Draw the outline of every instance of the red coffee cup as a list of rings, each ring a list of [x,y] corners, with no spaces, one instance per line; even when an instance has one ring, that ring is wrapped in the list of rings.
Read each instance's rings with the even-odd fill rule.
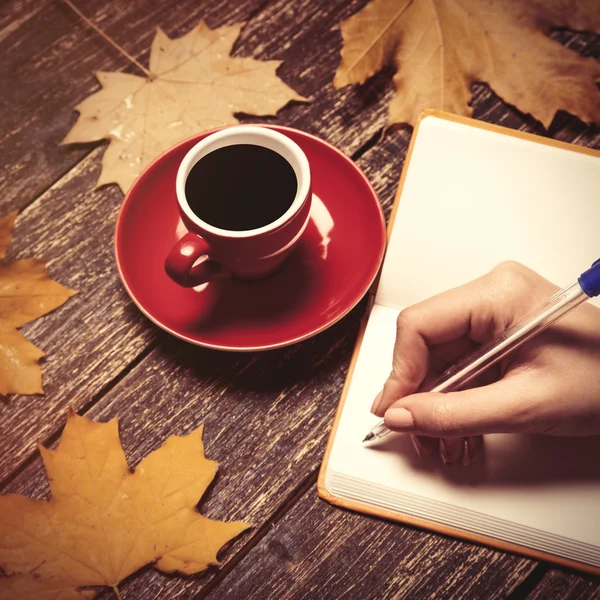
[[[165,267],[167,274],[176,282],[185,287],[193,287],[217,278],[231,276],[250,279],[263,278],[274,272],[291,252],[303,233],[309,221],[311,202],[311,180],[308,160],[298,145],[285,135],[265,127],[256,125],[240,125],[226,128],[204,138],[189,151],[180,164],[176,179],[176,192],[180,213],[188,232],[173,248],[166,258]],[[231,146],[243,146],[245,152],[251,151],[251,146],[270,150],[286,161],[285,169],[292,168],[296,183],[296,191],[291,202],[286,197],[282,215],[267,223],[250,229],[229,229],[217,226],[202,219],[191,207],[190,200],[186,195],[186,184],[195,166],[203,160],[207,161],[215,159],[214,152]],[[265,174],[253,174],[252,180],[266,178],[262,185],[268,186],[270,176],[275,181],[280,172],[265,172]],[[231,178],[239,177],[239,165],[233,161],[226,177]],[[198,189],[198,193],[210,194],[209,190]],[[239,206],[240,197],[231,206]],[[285,166],[280,159],[275,165]],[[224,178],[223,186],[231,182]],[[209,196],[202,201],[211,201]],[[243,179],[236,182],[243,185]]]

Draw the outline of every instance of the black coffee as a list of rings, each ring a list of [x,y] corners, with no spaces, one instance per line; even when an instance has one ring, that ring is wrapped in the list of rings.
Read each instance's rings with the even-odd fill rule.
[[[282,216],[292,204],[297,192],[297,182],[295,173],[291,165],[279,154],[269,149],[259,146],[247,144],[239,144],[218,149],[201,158],[192,169],[187,178],[185,189],[186,196],[191,209],[200,219],[211,225],[222,229],[238,231],[251,230],[267,225]]]

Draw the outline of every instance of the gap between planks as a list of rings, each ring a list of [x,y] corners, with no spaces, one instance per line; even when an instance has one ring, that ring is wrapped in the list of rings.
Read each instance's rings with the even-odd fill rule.
[[[301,483],[297,485],[294,489],[265,521],[256,532],[238,551],[233,554],[231,558],[202,589],[199,594],[194,597],[194,600],[202,600],[208,597],[213,591],[217,589],[220,585],[243,559],[263,540],[272,528],[275,525],[281,520],[310,489],[316,485],[317,480],[320,467],[320,462],[304,479]]]
[[[159,344],[159,339],[155,338],[128,364],[111,379],[77,412],[81,415],[85,415],[108,393],[116,386],[148,356]],[[4,489],[8,486],[38,458],[39,454],[39,450],[35,450],[12,472],[0,482],[0,489]],[[62,433],[64,425],[61,425],[50,435],[40,443],[47,448],[56,442]]]
[[[536,588],[550,568],[550,564],[545,562],[539,562],[534,568],[507,596],[505,600],[522,600],[528,597],[532,591]]]
[[[79,144],[70,144],[71,147],[88,148],[84,155],[82,156],[66,170],[60,173],[44,188],[40,190],[38,194],[19,208],[19,213],[24,211],[40,199],[43,195],[71,172],[97,148],[108,145],[110,140],[104,139],[101,144],[94,142]],[[268,4],[275,0],[266,0],[251,12],[245,23],[247,24],[253,20]],[[103,36],[101,35],[82,18],[78,14],[78,21],[85,27],[89,29],[92,35],[107,43]],[[149,50],[146,49],[132,56],[136,61]],[[125,55],[129,63],[113,72],[122,72],[131,62],[128,56]],[[231,52],[235,51],[238,41],[237,39]],[[109,46],[118,48],[117,43],[115,45],[108,43]],[[90,22],[97,26],[90,17]],[[34,16],[38,13],[33,13],[29,16]],[[69,3],[63,3],[69,7]],[[108,40],[112,38],[107,35]]]
[[[200,600],[210,595],[228,576],[253,548],[257,546],[268,533],[316,483],[320,466],[316,466],[292,491],[265,522],[261,525],[253,536],[244,544],[196,597]],[[160,340],[155,339],[96,393],[88,403],[81,408],[80,414],[86,414],[112,389],[132,371],[139,366],[158,345]],[[537,585],[549,568],[547,564],[541,563],[509,594],[508,599],[513,600],[527,596]],[[53,181],[21,208],[20,212],[33,205],[52,187],[73,170],[100,145],[92,144],[84,155]],[[385,127],[376,132],[357,150],[351,156],[352,160],[357,160],[381,141],[385,133]],[[35,451],[14,471],[0,483],[3,489],[9,484],[37,458],[39,452]],[[60,427],[44,441],[44,445],[50,445],[59,438],[62,427]],[[249,22],[264,9],[272,0],[266,0],[252,12],[248,20]],[[102,37],[94,31],[95,36]],[[137,54],[139,58],[144,51]]]
[[[88,403],[79,410],[78,414],[85,415],[112,389],[144,360],[159,343],[157,339],[152,342],[136,357],[99,390]],[[102,146],[95,144],[90,147],[88,152],[44,189],[29,202],[18,210],[22,212],[31,207],[49,190],[78,167],[95,149]],[[384,139],[385,128],[381,127],[349,157],[354,161],[358,161],[362,156],[373,148]],[[37,449],[28,457],[11,473],[0,482],[0,489],[4,489],[30,465],[39,455]],[[58,440],[63,428],[61,425],[49,436],[40,443],[47,447]],[[254,11],[253,17],[273,0],[267,0]],[[93,35],[98,35],[95,31]]]
[[[72,146],[83,147],[90,145],[85,154],[80,157],[77,161],[66,170],[60,173],[43,188],[39,192],[38,194],[18,208],[18,214],[20,214],[40,200],[43,196],[63,179],[67,177],[86,159],[87,159],[92,152],[101,147],[96,141],[90,144],[72,144]],[[102,146],[107,145],[103,143]]]
[[[103,397],[140,364],[159,344],[158,338],[151,342],[127,365],[109,381],[77,412],[81,415],[87,414]],[[383,138],[385,130],[382,128],[377,131],[357,150],[349,157],[356,162],[361,157],[376,146]],[[39,453],[36,449],[12,472],[0,482],[0,489],[4,489],[28,467],[37,457]],[[18,212],[24,211],[40,199],[43,194],[72,172],[95,148],[91,148],[87,154],[41,193]],[[40,443],[47,447],[57,441],[64,426],[60,426],[49,436]]]

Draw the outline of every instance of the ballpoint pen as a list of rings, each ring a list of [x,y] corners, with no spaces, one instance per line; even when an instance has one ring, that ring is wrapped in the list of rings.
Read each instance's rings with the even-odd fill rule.
[[[600,295],[600,258],[572,284],[562,289],[522,320],[510,327],[492,341],[488,342],[447,370],[430,386],[419,392],[448,392],[457,390],[470,380],[555,322],[577,306],[592,297]],[[370,442],[382,438],[392,432],[382,420],[372,428],[362,442]]]

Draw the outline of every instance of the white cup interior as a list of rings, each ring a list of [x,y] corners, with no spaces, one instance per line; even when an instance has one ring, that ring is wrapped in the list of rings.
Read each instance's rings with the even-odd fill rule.
[[[203,230],[228,237],[248,237],[275,229],[287,221],[298,211],[307,195],[310,185],[310,171],[308,161],[304,153],[296,143],[286,136],[276,131],[263,127],[252,125],[240,125],[224,129],[206,137],[190,149],[182,161],[177,172],[176,185],[176,191],[179,204],[182,210],[191,221],[197,223]],[[220,148],[240,144],[244,144],[260,146],[267,148],[281,155],[292,167],[296,176],[297,184],[296,194],[292,203],[286,212],[276,220],[262,227],[256,229],[237,231],[221,229],[213,226],[199,218],[190,207],[185,194],[185,184],[188,176],[193,167],[206,155]]]

